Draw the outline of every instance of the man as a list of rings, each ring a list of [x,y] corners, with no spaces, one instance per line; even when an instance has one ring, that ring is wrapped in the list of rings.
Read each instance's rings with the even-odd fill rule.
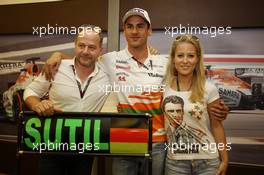
[[[118,52],[113,52],[103,55],[99,62],[102,68],[110,77],[111,83],[119,86],[120,87],[131,87],[138,90],[122,90],[117,93],[119,103],[118,108],[120,112],[137,113],[150,113],[153,117],[153,127],[152,168],[152,175],[163,175],[165,155],[165,148],[166,134],[164,128],[164,119],[162,111],[160,107],[162,84],[164,74],[166,69],[167,59],[158,55],[150,55],[148,47],[148,38],[152,32],[150,19],[148,14],[145,10],[138,8],[132,8],[124,16],[122,20],[125,37],[127,41],[127,46],[125,49]],[[129,158],[122,157],[113,159],[113,175],[128,175],[147,174],[147,169],[145,166],[146,162],[142,159],[136,158]],[[56,53],[48,60],[46,70],[53,69],[62,57],[69,57],[60,53]],[[226,115],[224,107],[220,106],[219,108],[214,109],[214,111],[220,118]],[[51,71],[47,71],[49,78],[51,75]]]
[[[63,60],[53,81],[51,82],[46,80],[44,76],[40,76],[27,87],[24,93],[24,99],[29,108],[42,116],[48,116],[52,115],[57,110],[75,112],[98,112],[102,107],[107,97],[107,95],[103,92],[98,92],[98,87],[108,85],[109,80],[105,73],[99,68],[96,62],[102,51],[102,41],[103,39],[100,28],[92,25],[86,25],[88,26],[83,26],[81,31],[76,38],[75,43],[75,57],[70,60]],[[91,174],[93,159],[92,157],[75,156],[77,157],[52,156],[54,157],[42,157],[40,161],[40,174],[58,174],[64,175],[65,173],[70,174]],[[41,97],[47,93],[49,93],[49,100],[41,100]]]

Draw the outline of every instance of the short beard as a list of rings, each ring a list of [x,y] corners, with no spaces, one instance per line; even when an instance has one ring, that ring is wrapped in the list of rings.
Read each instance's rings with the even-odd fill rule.
[[[81,66],[88,68],[90,68],[94,66],[95,65],[95,61],[91,62],[89,62],[88,66],[87,64],[83,64],[80,60],[80,57],[76,57],[76,63]],[[88,58],[91,59],[93,58]]]

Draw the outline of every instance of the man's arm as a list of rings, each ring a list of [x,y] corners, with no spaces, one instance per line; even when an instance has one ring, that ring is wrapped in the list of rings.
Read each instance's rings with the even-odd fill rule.
[[[158,55],[159,53],[159,51],[151,45],[148,45],[149,51],[151,55]]]
[[[51,81],[49,80],[54,80],[54,77],[57,72],[62,59],[72,59],[72,57],[61,52],[54,52],[47,60],[45,65],[44,66],[42,70],[42,75],[45,75],[46,80]],[[107,65],[107,63],[104,63],[103,58],[102,56],[98,61],[100,67],[107,73],[108,73],[108,71],[106,67],[110,65]],[[158,50],[155,48],[151,46],[149,46],[150,53],[154,55],[158,54]],[[104,65],[106,64],[107,66]]]
[[[225,104],[223,100],[219,100],[219,103],[213,103],[212,105],[208,105],[208,113],[215,118],[215,119],[220,121],[225,120],[229,112],[229,109]]]
[[[49,80],[54,80],[54,77],[57,72],[60,65],[62,59],[72,59],[72,57],[68,55],[66,55],[60,52],[56,52],[52,54],[48,59],[42,70],[42,75],[45,75],[46,80],[51,81]]]
[[[40,98],[44,96],[48,91],[51,83],[46,80],[45,79],[42,75],[40,75],[25,89],[24,94],[24,100],[29,108],[37,113],[42,116],[46,116],[53,115],[54,111],[54,108],[52,102],[49,100],[43,100],[42,102]]]
[[[221,162],[217,171],[216,175],[225,175],[227,170],[228,164],[228,160],[227,145],[225,133],[224,128],[222,122],[223,121],[218,120],[210,114],[209,113],[210,118],[210,122],[213,135],[218,146],[219,147],[217,147],[220,154],[220,156]],[[215,101],[209,104],[208,105],[210,109],[210,106],[214,106],[215,104],[219,104],[220,102],[219,98],[218,100]],[[219,149],[220,148],[222,149]]]

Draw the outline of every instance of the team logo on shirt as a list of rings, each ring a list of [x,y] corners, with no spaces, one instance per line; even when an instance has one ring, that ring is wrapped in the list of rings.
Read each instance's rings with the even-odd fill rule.
[[[161,65],[148,63],[147,66],[153,68],[164,68],[164,65]]]
[[[158,77],[163,78],[163,75],[156,73],[149,73],[147,74],[151,77]]]
[[[127,61],[123,60],[116,60],[116,69],[122,69],[128,71],[130,71],[131,68],[129,64],[128,66],[129,63]]]
[[[130,71],[131,67],[128,65],[129,66],[117,65],[116,63],[116,69],[122,69],[128,71]]]
[[[125,64],[130,64],[126,61],[122,60],[116,60],[116,63]]]
[[[116,74],[118,81],[126,81],[126,77],[130,76],[125,72],[119,72],[117,73]]]
[[[117,75],[115,76],[120,76],[120,75],[128,77],[130,75],[125,72],[119,72],[115,74]]]
[[[120,75],[119,77],[118,75],[118,81],[126,81],[126,80],[125,76]]]

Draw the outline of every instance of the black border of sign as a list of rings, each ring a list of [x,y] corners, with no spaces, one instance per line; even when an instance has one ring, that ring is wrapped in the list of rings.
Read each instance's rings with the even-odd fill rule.
[[[126,113],[108,113],[104,112],[100,113],[96,112],[56,112],[52,117],[60,116],[60,117],[72,115],[79,115],[80,117],[84,116],[87,117],[87,115],[92,116],[90,117],[111,118],[115,117],[124,118],[140,118],[140,119],[144,118],[147,120],[148,128],[149,139],[148,140],[148,153],[146,154],[120,154],[100,153],[85,153],[81,154],[83,156],[89,155],[96,156],[117,157],[117,156],[124,157],[145,157],[148,161],[148,170],[149,168],[148,174],[151,175],[152,173],[152,115],[151,115],[147,113],[140,114]],[[18,133],[17,142],[18,140],[17,149],[17,155],[18,159],[17,164],[18,162],[17,169],[17,174],[19,174],[20,167],[21,161],[21,156],[24,154],[28,154],[49,155],[71,155],[76,156],[80,154],[72,152],[62,152],[64,153],[56,152],[46,152],[42,153],[30,151],[24,151],[21,149],[22,147],[21,143],[22,137],[24,121],[24,116],[33,115],[38,115],[34,112],[30,111],[25,111],[20,113],[18,123]]]

